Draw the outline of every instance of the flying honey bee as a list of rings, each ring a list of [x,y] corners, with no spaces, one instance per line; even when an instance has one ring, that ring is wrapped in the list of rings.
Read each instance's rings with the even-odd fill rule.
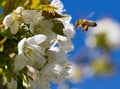
[[[82,30],[83,32],[88,31],[89,26],[90,27],[94,27],[98,25],[94,22],[89,20],[83,19],[79,19],[81,20],[77,20],[75,24],[75,29],[82,27]]]

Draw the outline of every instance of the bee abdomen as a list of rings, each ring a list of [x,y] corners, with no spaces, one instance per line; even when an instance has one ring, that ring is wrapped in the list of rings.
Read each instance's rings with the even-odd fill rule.
[[[88,22],[88,25],[92,27],[94,27],[98,25],[94,22]]]

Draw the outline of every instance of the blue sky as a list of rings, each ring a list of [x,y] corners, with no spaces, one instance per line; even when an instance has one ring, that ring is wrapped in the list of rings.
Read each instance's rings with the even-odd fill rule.
[[[90,18],[98,19],[102,17],[107,17],[105,16],[110,17],[111,17],[119,21],[120,21],[120,12],[119,14],[120,7],[119,5],[120,1],[118,0],[69,0],[71,1],[65,0],[60,0],[64,3],[66,10],[67,8],[67,12],[71,14],[72,14],[72,15],[75,19],[79,19],[80,15],[81,16],[83,17],[88,15],[89,13],[94,12],[95,12],[94,16],[93,16]]]
[[[90,13],[94,13],[95,14],[91,17],[87,18],[88,19],[94,20],[98,20],[102,18],[107,17],[111,18],[120,23],[120,0],[60,0],[63,2],[64,6],[66,9],[66,13],[71,14],[73,18],[72,19],[72,23],[75,23],[75,20],[78,20],[80,18],[86,18]],[[116,50],[118,51],[116,51],[112,53],[114,55],[110,55],[116,60],[114,60],[117,65],[118,69],[119,69],[114,76],[110,77],[93,78],[89,79],[85,79],[84,81],[77,85],[76,86],[80,88],[78,89],[120,89],[120,84],[119,86],[120,80],[120,51]],[[75,51],[72,52],[72,54],[76,53],[83,45],[84,47],[84,41],[83,36],[84,38],[85,33],[83,33],[79,30],[78,29],[76,36],[73,40],[73,41],[75,45]]]

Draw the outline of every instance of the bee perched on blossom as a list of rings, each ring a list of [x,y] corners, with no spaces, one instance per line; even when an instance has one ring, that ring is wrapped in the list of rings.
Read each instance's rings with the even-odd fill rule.
[[[78,28],[82,27],[83,31],[82,29],[83,32],[88,31],[88,27],[94,27],[98,25],[94,22],[89,20],[83,19],[79,19],[81,20],[77,20],[75,24],[75,30]]]

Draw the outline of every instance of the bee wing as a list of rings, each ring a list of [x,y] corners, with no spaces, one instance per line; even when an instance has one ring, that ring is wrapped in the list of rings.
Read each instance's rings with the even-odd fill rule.
[[[92,17],[93,15],[94,17],[95,11],[93,11],[91,12],[84,18],[88,19]]]

